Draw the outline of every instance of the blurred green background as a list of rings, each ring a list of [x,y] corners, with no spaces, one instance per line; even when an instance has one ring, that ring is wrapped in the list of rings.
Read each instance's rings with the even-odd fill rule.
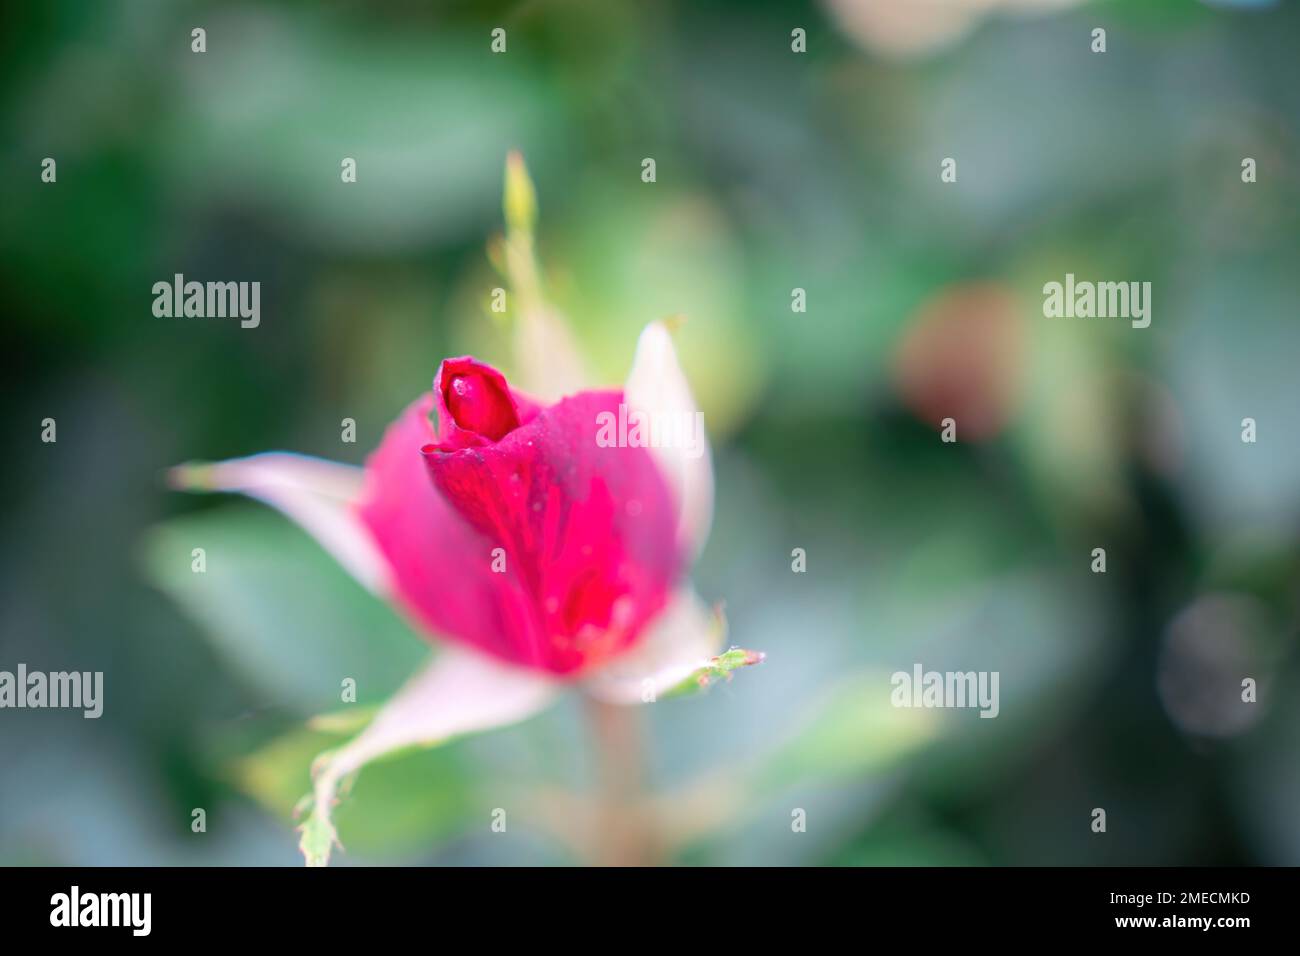
[[[714,531],[695,576],[703,597],[726,602],[732,640],[769,658],[704,696],[645,707],[652,776],[677,862],[717,864],[1300,864],[1300,446],[1299,11],[1295,5],[1148,0],[1091,3],[665,2],[47,2],[4,9],[0,260],[6,376],[0,668],[104,670],[106,713],[0,711],[0,864],[297,864],[289,807],[307,790],[307,761],[338,739],[302,729],[307,716],[338,709],[338,673],[357,676],[362,706],[380,703],[427,654],[426,646],[279,515],[247,502],[169,494],[159,479],[167,465],[282,448],[358,463],[446,355],[470,352],[510,370],[505,330],[488,311],[505,153],[520,148],[538,186],[547,286],[604,383],[621,383],[643,323],[684,312],[678,344],[714,441],[719,493]],[[337,815],[348,863],[571,863],[592,770],[581,708],[571,700],[527,724],[367,768]],[[914,665],[1001,672],[1001,716],[890,708],[889,673]],[[1153,282],[1153,323],[1043,318],[1041,287],[1064,276]],[[262,323],[153,317],[151,285],[180,271],[190,279],[261,280]],[[489,833],[489,813],[518,806],[507,836]],[[961,442],[941,444],[934,422],[955,416]],[[1240,703],[1241,676],[1259,680],[1259,703]],[[207,547],[209,573],[189,573],[196,543]],[[340,184],[341,158],[357,158],[358,183]],[[958,159],[958,183],[939,182],[942,158]],[[508,30],[508,53],[488,51],[495,26]],[[1108,833],[1090,832],[1092,807],[1107,809]],[[1108,29],[1108,52],[1089,51],[1093,27]],[[192,27],[207,29],[207,53],[190,53]],[[1242,184],[1241,158],[1257,159],[1258,183]],[[45,156],[58,159],[57,184],[39,181]],[[1242,418],[1258,420],[1258,443],[1241,443]],[[357,420],[357,444],[340,443],[342,418]],[[40,443],[44,417],[57,419],[58,443]],[[791,549],[807,550],[807,573],[791,573]],[[790,52],[793,28],[807,30],[807,54]],[[657,183],[640,181],[642,158],[656,158]],[[1090,572],[1094,547],[1107,549],[1107,573]],[[790,832],[794,807],[808,811],[807,833]],[[194,807],[207,810],[207,833],[190,832]],[[791,312],[793,288],[807,290],[807,312]]]

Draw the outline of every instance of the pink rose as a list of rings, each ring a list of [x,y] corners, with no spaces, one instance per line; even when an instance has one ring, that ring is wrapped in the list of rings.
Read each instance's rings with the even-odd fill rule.
[[[569,676],[587,671],[632,646],[666,604],[685,562],[676,534],[677,512],[669,485],[646,447],[599,447],[597,417],[625,400],[622,391],[583,391],[546,407],[511,389],[500,372],[467,356],[442,362],[431,394],[415,400],[389,429],[368,462],[358,513],[391,567],[396,601],[430,633],[461,642],[513,664]]]

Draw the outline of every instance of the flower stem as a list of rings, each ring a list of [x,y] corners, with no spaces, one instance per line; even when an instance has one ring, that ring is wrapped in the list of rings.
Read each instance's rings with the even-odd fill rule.
[[[612,704],[587,696],[586,707],[596,757],[598,800],[592,847],[592,859],[597,865],[616,866],[638,866],[653,865],[659,862],[660,851],[657,829],[650,804],[645,798],[645,769],[641,716],[639,707]]]

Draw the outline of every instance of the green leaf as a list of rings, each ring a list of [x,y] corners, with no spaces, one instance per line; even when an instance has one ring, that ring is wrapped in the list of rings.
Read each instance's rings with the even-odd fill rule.
[[[144,563],[149,578],[200,624],[222,656],[271,703],[308,715],[340,708],[343,679],[354,678],[359,703],[379,703],[392,694],[428,655],[427,645],[383,602],[365,591],[305,533],[280,515],[256,505],[238,504],[175,519],[153,529],[145,540]],[[192,571],[192,549],[204,548],[206,571]]]
[[[799,782],[844,780],[889,768],[912,755],[941,736],[940,711],[894,707],[890,701],[890,674],[881,670],[858,673],[827,692],[825,700],[790,738],[778,746],[758,767],[753,779],[760,788],[777,788],[793,780]]]
[[[280,820],[299,819],[300,847],[309,865],[322,865],[340,845],[351,855],[392,859],[411,858],[467,830],[472,819],[486,820],[489,809],[479,797],[472,764],[454,744],[431,749],[407,748],[375,761],[350,779],[331,815],[315,813],[310,796],[304,796],[311,786],[311,767],[320,763],[339,742],[337,737],[303,728],[289,732],[234,763],[230,771],[236,786]],[[341,845],[336,832],[345,835]]]

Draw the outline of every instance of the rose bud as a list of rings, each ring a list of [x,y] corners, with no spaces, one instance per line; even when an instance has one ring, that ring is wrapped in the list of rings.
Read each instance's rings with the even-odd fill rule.
[[[666,482],[647,448],[599,446],[596,440],[598,414],[619,408],[622,391],[585,391],[545,408],[512,390],[500,372],[469,357],[445,360],[435,376],[433,395],[414,403],[390,430],[369,462],[359,513],[394,571],[396,598],[424,628],[516,664],[560,674],[579,673],[631,645],[665,604],[684,564],[675,537],[677,513]],[[436,412],[437,431],[428,417]]]
[[[309,864],[325,865],[338,838],[330,814],[342,783],[372,760],[412,745],[427,746],[528,718],[551,703],[562,686],[580,678],[583,692],[606,703],[634,705],[698,690],[763,657],[737,648],[718,654],[724,624],[683,579],[687,564],[703,546],[712,515],[713,475],[705,436],[688,449],[663,445],[620,447],[598,442],[599,421],[626,410],[651,416],[698,416],[666,325],[654,322],[643,331],[624,390],[581,391],[546,405],[513,390],[500,372],[469,357],[448,359],[439,366],[432,391],[414,401],[389,427],[363,469],[281,452],[173,468],[171,481],[188,490],[239,492],[260,499],[297,521],[370,591],[399,605],[429,639],[446,639],[431,663],[392,697],[358,736],[321,756],[313,769],[312,793],[304,800],[300,847]]]

